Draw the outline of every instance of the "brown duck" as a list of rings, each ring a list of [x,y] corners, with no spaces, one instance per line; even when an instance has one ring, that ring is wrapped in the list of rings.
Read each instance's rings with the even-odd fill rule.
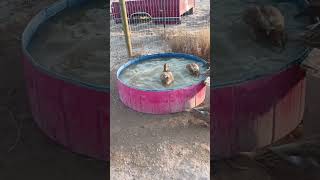
[[[163,86],[167,86],[171,85],[174,81],[174,77],[172,73],[169,69],[169,66],[166,62],[164,65],[162,74],[160,75],[160,79]]]
[[[245,10],[242,17],[245,23],[252,29],[255,36],[255,39],[259,39],[264,38],[271,41],[271,43],[275,46],[279,47],[284,48],[287,40],[285,29],[285,21],[284,17],[279,9],[273,6],[269,5],[263,5],[261,6],[254,6],[249,8]]]
[[[187,64],[186,67],[186,68],[192,76],[199,76],[200,74],[200,69],[198,65],[199,64],[193,63],[189,63],[191,64]]]

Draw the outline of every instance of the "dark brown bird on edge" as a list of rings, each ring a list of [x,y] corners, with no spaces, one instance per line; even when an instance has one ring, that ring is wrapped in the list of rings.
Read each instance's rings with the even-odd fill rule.
[[[240,154],[252,160],[258,164],[261,168],[265,169],[268,173],[273,175],[275,178],[286,179],[303,180],[301,179],[315,180],[320,179],[320,135],[305,139],[295,142],[262,149],[255,152],[245,152]],[[239,166],[235,166],[233,163],[233,167],[241,169],[245,169],[250,167]]]
[[[303,33],[300,38],[305,45],[312,48],[320,48],[320,23],[315,26],[311,28],[311,29],[304,32]]]
[[[186,111],[191,113],[193,116],[199,119],[203,122],[204,122],[205,126],[209,127],[210,125],[210,107],[208,106],[203,105],[201,106],[195,107],[191,109],[186,110]]]

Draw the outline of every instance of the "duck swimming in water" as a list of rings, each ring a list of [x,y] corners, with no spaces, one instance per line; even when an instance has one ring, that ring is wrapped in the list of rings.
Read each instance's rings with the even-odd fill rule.
[[[188,64],[187,63],[186,68],[192,76],[196,76],[197,77],[201,75],[205,76],[207,78],[204,81],[205,85],[210,86],[210,65],[208,62],[207,66],[209,66],[207,70],[205,72],[201,73],[198,64],[194,63],[190,63],[192,64]]]
[[[285,30],[285,22],[284,17],[278,8],[275,7],[270,5],[264,5],[260,6],[254,6],[249,8],[245,10],[242,17],[245,23],[252,29],[255,36],[255,39],[259,39],[263,38],[269,40],[275,46],[282,48],[284,48],[287,40],[286,41],[287,37]]]
[[[199,64],[193,63],[189,63],[191,64],[187,64],[186,67],[189,72],[192,76],[199,76],[200,74],[200,69],[198,65]]]
[[[174,81],[174,77],[172,73],[169,69],[169,66],[166,62],[164,65],[162,74],[160,75],[160,79],[163,86],[167,86],[171,85]]]

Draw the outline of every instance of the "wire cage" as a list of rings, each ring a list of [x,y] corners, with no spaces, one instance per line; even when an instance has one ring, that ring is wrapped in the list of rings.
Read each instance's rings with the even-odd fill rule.
[[[156,53],[168,51],[167,45],[163,41],[168,34],[179,31],[200,31],[198,29],[209,28],[210,20],[209,12],[210,4],[210,0],[125,0],[129,26],[129,30],[131,35],[132,47],[133,51],[143,54]],[[110,16],[111,36],[123,36],[122,28],[121,11],[119,0],[114,0],[110,2]],[[155,43],[161,44],[162,48],[155,50],[151,50],[152,44]]]

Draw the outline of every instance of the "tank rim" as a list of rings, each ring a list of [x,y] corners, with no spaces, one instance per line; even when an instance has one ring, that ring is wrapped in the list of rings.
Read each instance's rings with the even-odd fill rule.
[[[277,69],[268,73],[260,74],[261,75],[252,76],[248,78],[240,79],[242,80],[229,81],[222,83],[212,83],[213,85],[209,88],[216,89],[230,87],[235,86],[254,81],[273,76],[274,75],[282,72],[291,67],[295,65],[300,64],[304,61],[312,50],[314,48],[306,48],[296,60],[290,62],[279,69]]]
[[[43,9],[33,17],[31,18],[23,32],[21,40],[22,50],[25,59],[30,62],[32,66],[53,78],[57,79],[79,86],[89,89],[92,89],[96,91],[108,92],[110,91],[110,87],[107,79],[106,86],[93,84],[72,78],[53,71],[41,64],[36,61],[35,60],[27,49],[34,35],[38,30],[41,25],[54,16],[63,11],[73,7],[82,5],[89,2],[89,0],[61,0],[56,2]]]

